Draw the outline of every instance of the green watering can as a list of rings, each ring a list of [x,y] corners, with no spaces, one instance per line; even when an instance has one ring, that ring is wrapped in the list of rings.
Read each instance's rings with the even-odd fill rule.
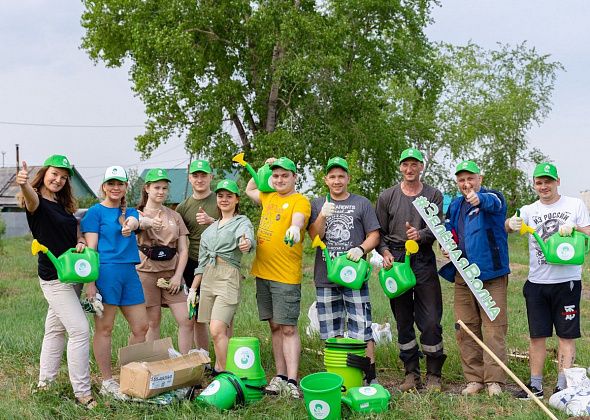
[[[590,236],[578,231],[574,230],[571,236],[561,236],[556,232],[544,241],[538,233],[532,228],[523,222],[520,232],[521,236],[526,233],[532,234],[538,243],[548,264],[565,265],[580,265],[584,264],[585,254],[590,251]],[[517,217],[521,214],[517,209]]]
[[[316,235],[312,242],[312,247],[320,247],[323,251],[327,267],[327,276],[330,281],[341,286],[347,287],[357,291],[362,287],[364,282],[368,280],[372,271],[372,266],[366,260],[362,258],[357,262],[349,260],[344,253],[333,259],[330,258],[329,252],[324,242]]]
[[[365,413],[379,413],[388,410],[388,406],[391,397],[391,393],[381,385],[375,384],[370,386],[350,388],[347,394],[342,397],[342,401],[354,412]]]
[[[232,158],[232,161],[237,163],[245,167],[250,174],[254,180],[260,192],[274,192],[275,190],[272,184],[272,170],[268,164],[263,165],[257,172],[253,169],[251,165],[244,160],[244,153],[240,153]]]
[[[407,240],[405,244],[406,253],[404,262],[393,262],[392,267],[386,271],[383,267],[379,272],[379,280],[385,295],[389,298],[395,298],[400,296],[412,288],[416,285],[416,278],[410,266],[410,255],[418,252],[419,246],[417,242],[413,240]]]
[[[76,252],[76,248],[70,248],[57,258],[54,255],[48,248],[41,244],[35,239],[32,243],[31,248],[32,254],[36,255],[40,252],[45,253],[56,268],[59,280],[64,283],[87,283],[97,281],[99,274],[99,254],[94,249],[87,247],[80,253]]]

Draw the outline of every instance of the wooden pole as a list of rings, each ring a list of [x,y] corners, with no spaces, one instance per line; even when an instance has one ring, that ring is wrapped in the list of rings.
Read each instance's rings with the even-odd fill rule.
[[[467,332],[476,342],[480,347],[489,354],[492,358],[533,400],[550,418],[554,420],[558,420],[556,416],[545,406],[539,398],[534,395],[531,391],[494,353],[490,350],[488,346],[484,343],[464,324],[462,320],[458,320],[457,324]]]
[[[19,144],[16,144],[16,171],[17,175],[20,169],[19,166],[20,161],[19,152]]]

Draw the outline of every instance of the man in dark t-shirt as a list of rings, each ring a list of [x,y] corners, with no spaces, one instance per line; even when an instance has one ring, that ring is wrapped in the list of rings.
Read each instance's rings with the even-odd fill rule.
[[[312,201],[309,234],[313,239],[317,234],[325,243],[332,259],[345,252],[349,260],[357,261],[363,258],[379,244],[379,224],[373,206],[367,198],[347,192],[350,180],[348,164],[343,158],[335,157],[328,161],[324,181],[329,189],[328,197],[318,197]],[[345,320],[348,337],[367,341],[367,355],[371,360],[371,365],[364,380],[369,384],[376,380],[374,348],[371,325],[372,321],[368,282],[364,283],[359,291],[330,282],[327,277],[327,267],[323,252],[318,247],[316,254],[314,271],[320,336],[323,340],[334,337],[343,337]]]
[[[435,188],[420,182],[420,175],[424,168],[424,159],[422,153],[416,149],[410,148],[403,151],[399,161],[403,181],[383,191],[377,200],[376,211],[380,225],[381,241],[377,249],[383,257],[384,268],[389,269],[394,261],[403,261],[405,254],[405,240],[416,240],[419,245],[419,251],[411,256],[411,267],[416,277],[416,286],[402,295],[390,300],[390,305],[396,321],[398,336],[399,356],[405,366],[405,379],[399,388],[403,391],[422,388],[419,360],[421,356],[414,327],[414,322],[421,334],[422,353],[426,355],[426,387],[432,391],[441,391],[441,372],[446,356],[443,351],[441,317],[442,319],[442,294],[437,272],[435,255],[432,248],[435,237],[412,204],[415,198],[422,196],[439,207],[439,217],[442,221],[442,193]]]

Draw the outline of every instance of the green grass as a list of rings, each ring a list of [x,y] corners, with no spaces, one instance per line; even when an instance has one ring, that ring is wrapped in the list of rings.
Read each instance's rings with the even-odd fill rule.
[[[75,405],[64,359],[57,383],[51,390],[33,395],[31,391],[37,380],[40,348],[47,305],[39,288],[36,272],[36,259],[29,253],[30,237],[5,240],[3,253],[0,257],[0,390],[0,418],[156,418],[160,419],[207,418],[266,418],[305,419],[306,414],[303,402],[267,397],[260,403],[228,412],[221,413],[185,402],[166,407],[132,403],[121,403],[99,398],[100,407],[90,413]],[[484,394],[473,397],[463,397],[457,394],[464,383],[454,333],[452,284],[442,280],[444,307],[443,325],[445,350],[448,356],[443,372],[445,393],[400,394],[392,390],[403,378],[403,371],[395,341],[395,326],[389,306],[374,273],[370,284],[374,323],[390,322],[394,330],[394,343],[377,346],[377,362],[380,382],[392,391],[393,396],[389,412],[370,418],[441,419],[470,418],[490,418],[541,419],[545,416],[533,403],[518,401],[505,392],[501,398],[491,399]],[[509,284],[509,330],[507,340],[508,349],[525,353],[528,347],[528,331],[522,289],[527,272],[527,260],[526,239],[513,235],[510,239],[511,258],[513,269]],[[258,321],[255,300],[255,286],[252,277],[245,280],[243,298],[236,318],[235,335],[257,336],[261,341],[261,357],[268,376],[274,374],[268,326]],[[313,251],[305,252],[303,285],[302,312],[299,325],[302,339],[301,376],[322,370],[322,357],[318,353],[323,347],[318,337],[307,337],[304,332],[307,322],[307,309],[315,298],[312,277]],[[113,338],[113,364],[116,364],[116,349],[125,345],[129,331],[124,319],[118,315]],[[590,363],[590,340],[584,335],[578,342],[577,364],[587,367]],[[509,367],[525,382],[528,378],[528,361],[509,357]],[[557,376],[555,363],[548,357],[545,372],[545,385],[547,390],[553,389]],[[164,311],[161,335],[176,338],[175,323],[168,311]],[[582,330],[587,331],[590,323],[584,297],[582,311]],[[93,392],[97,394],[97,368],[92,358]],[[345,418],[368,418],[360,415],[355,416],[342,406]],[[550,339],[550,357],[556,349],[556,339]],[[588,283],[588,263],[584,268],[585,285]],[[554,410],[559,419],[568,417]],[[249,268],[251,258],[245,264]]]

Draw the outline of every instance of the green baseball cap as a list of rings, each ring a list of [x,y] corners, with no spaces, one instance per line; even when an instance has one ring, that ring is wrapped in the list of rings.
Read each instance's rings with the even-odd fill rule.
[[[67,169],[71,177],[74,173],[72,166],[66,156],[60,155],[54,154],[56,155],[52,155],[45,160],[43,166],[47,167],[49,166],[59,168]]]
[[[459,172],[466,171],[475,174],[480,174],[481,172],[480,168],[478,166],[475,162],[468,160],[466,160],[457,165],[455,172],[455,175],[459,173]]]
[[[558,173],[555,165],[549,162],[542,162],[537,165],[534,170],[533,174],[533,178],[542,177],[548,177],[557,180],[558,178]]]
[[[217,192],[220,190],[226,190],[235,194],[240,197],[240,192],[237,183],[233,180],[229,179],[225,179],[223,180],[218,182],[218,183],[214,191]]]
[[[294,162],[288,158],[286,157],[280,157],[271,164],[270,167],[271,169],[280,168],[296,173],[296,166]]]
[[[346,160],[340,157],[333,157],[329,159],[329,160],[326,167],[326,173],[330,171],[333,167],[339,167],[343,169],[347,172],[349,172],[349,169],[348,164]]]
[[[103,181],[103,183],[113,179],[118,180],[122,182],[127,182],[128,178],[126,172],[124,168],[120,166],[111,166],[106,169]]]
[[[424,158],[422,154],[418,149],[412,148],[408,148],[403,151],[402,152],[398,163],[402,163],[405,159],[413,158],[423,163],[424,162]]]
[[[146,183],[150,182],[154,182],[158,181],[163,180],[170,182],[171,182],[171,180],[168,175],[166,170],[165,169],[157,168],[153,168],[155,169],[150,169],[147,173],[145,177],[145,181]]]
[[[213,173],[210,165],[208,161],[204,160],[194,160],[190,165],[189,169],[189,173],[199,172],[203,172],[209,174]]]

